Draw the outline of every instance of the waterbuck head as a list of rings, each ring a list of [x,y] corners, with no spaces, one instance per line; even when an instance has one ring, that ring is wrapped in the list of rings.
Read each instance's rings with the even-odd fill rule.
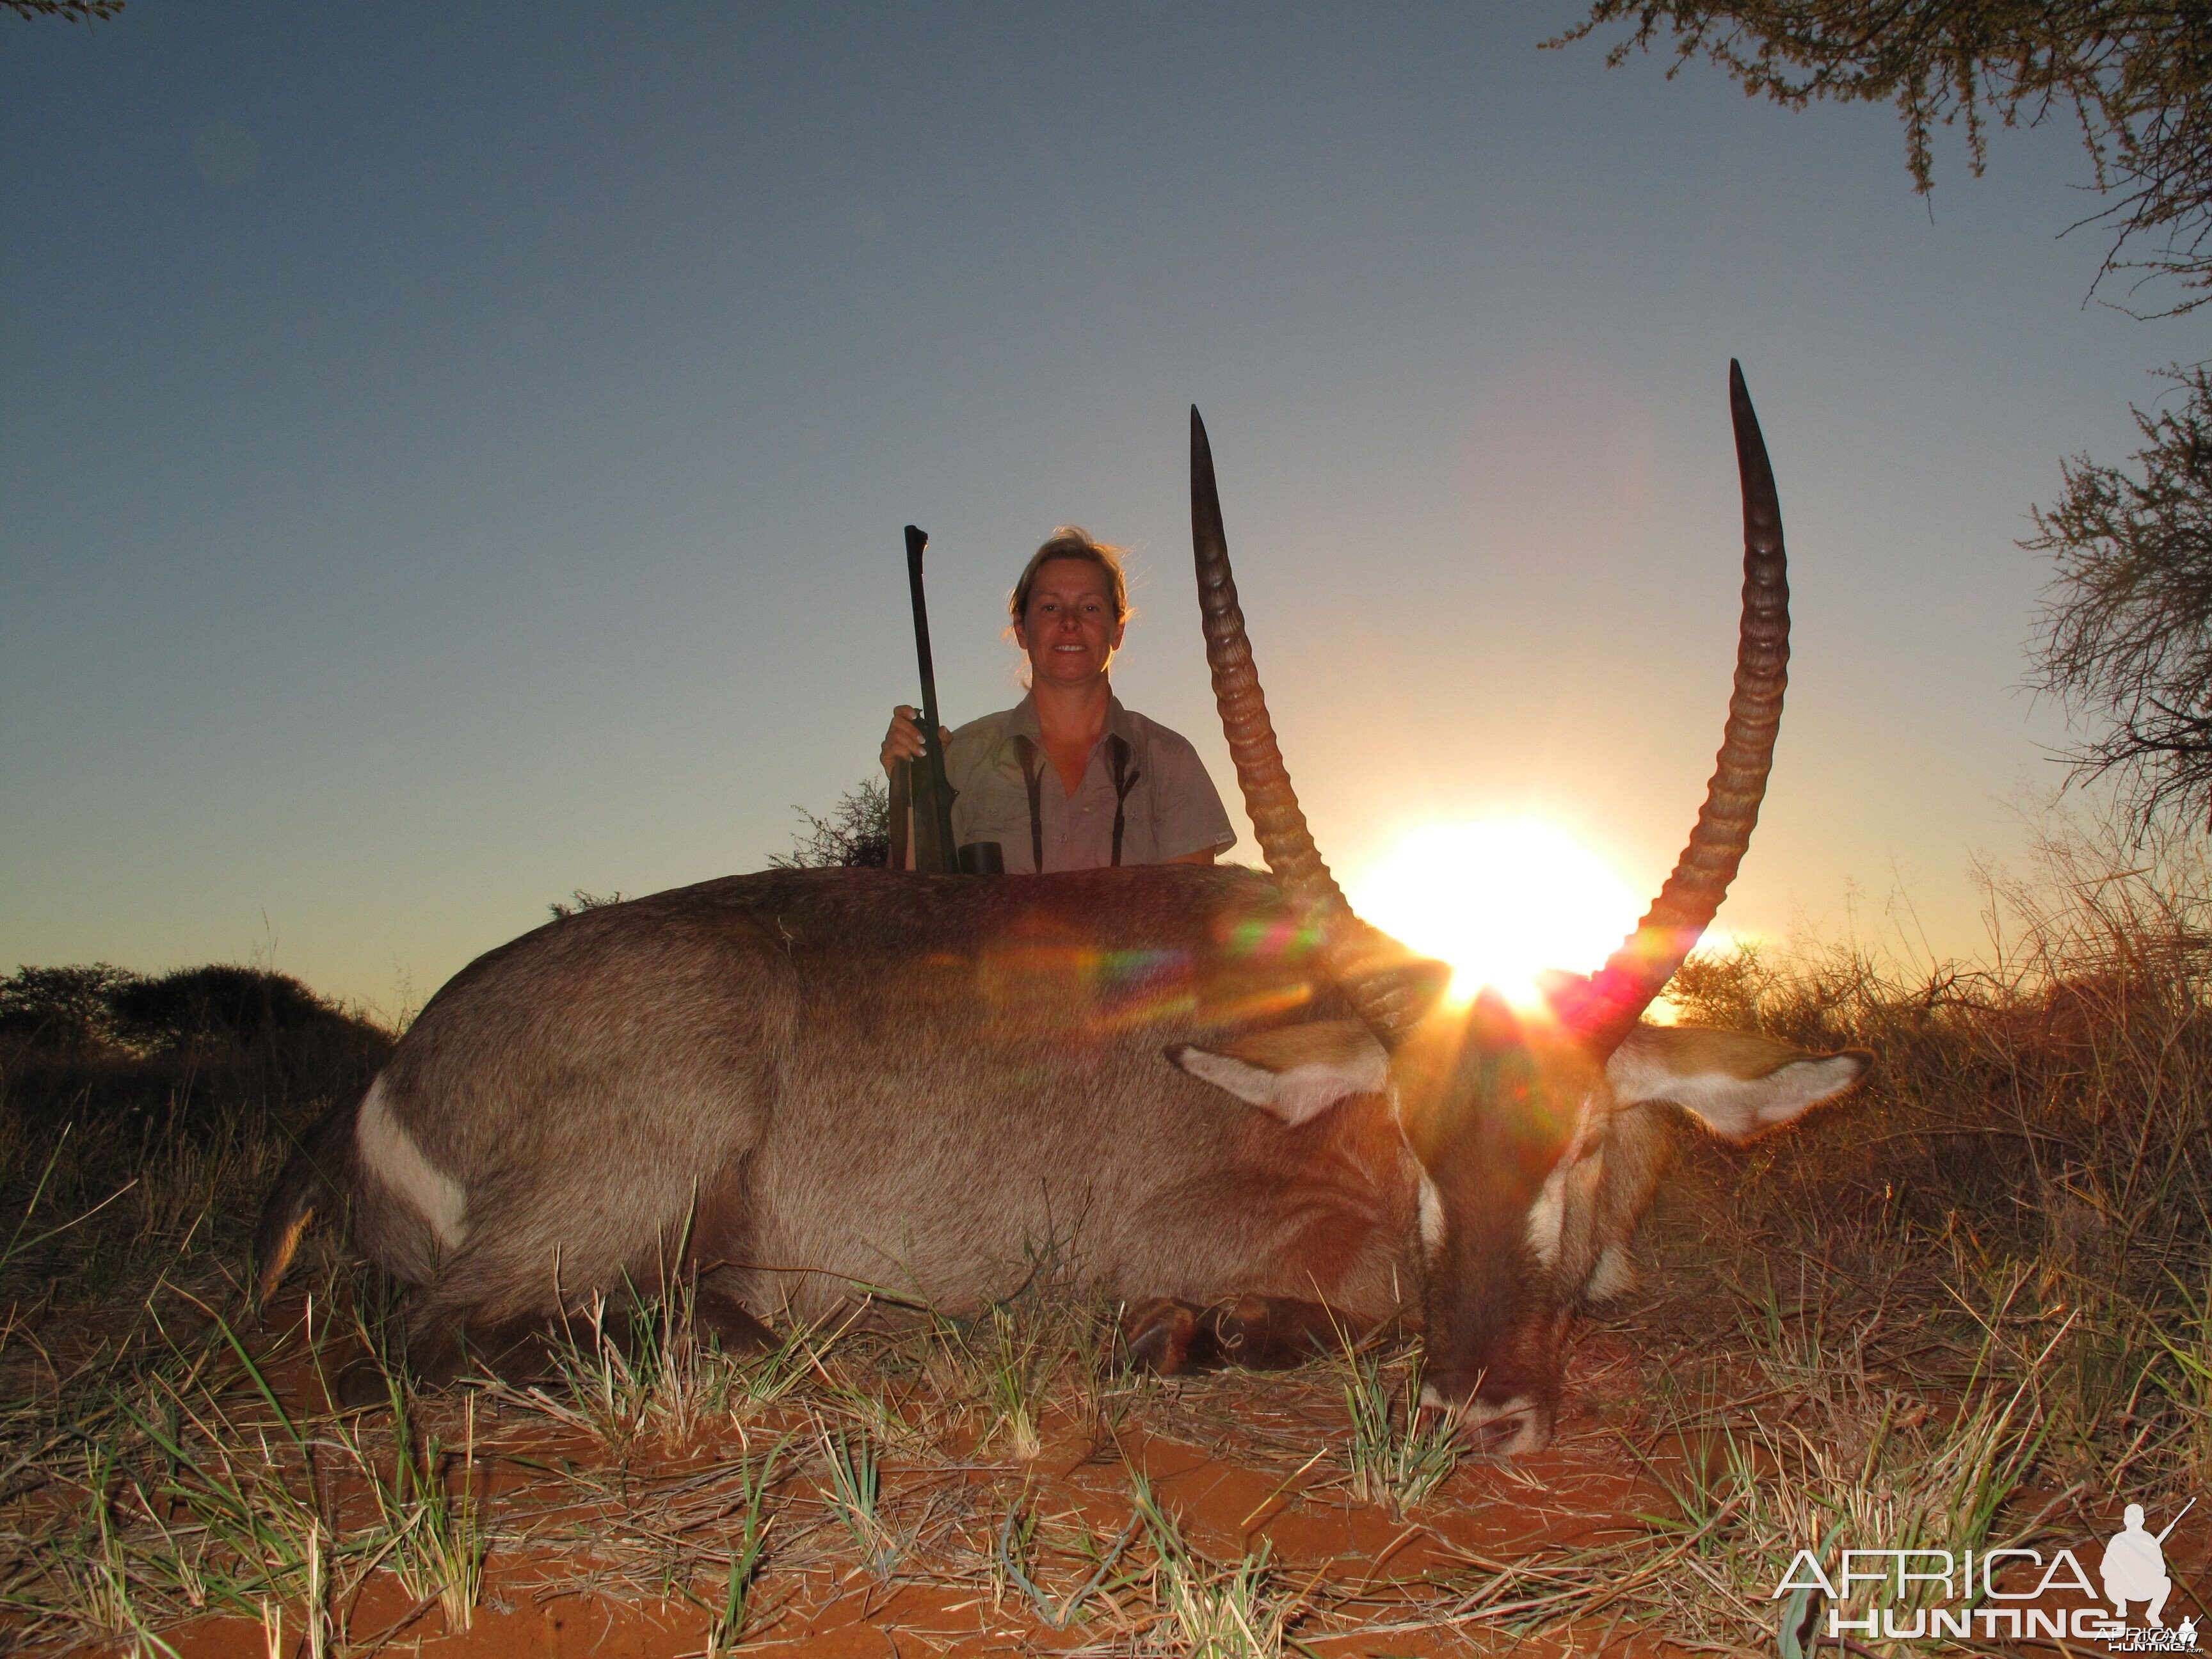
[[[1624,1125],[1645,1101],[1674,1100],[1741,1139],[1855,1083],[1864,1056],[1810,1058],[1710,1032],[1669,1039],[1638,1023],[1712,920],[1749,843],[1771,765],[1786,678],[1789,623],[1782,526],[1771,471],[1740,369],[1731,364],[1730,389],[1745,524],[1745,580],[1735,685],[1716,770],[1684,854],[1637,929],[1595,975],[1557,982],[1545,1013],[1519,1015],[1492,994],[1452,1008],[1440,996],[1447,975],[1358,921],[1320,856],[1293,792],[1260,689],[1230,568],[1209,445],[1194,409],[1191,432],[1194,542],[1209,662],[1229,746],[1261,849],[1358,1021],[1288,1027],[1212,1049],[1171,1050],[1174,1063],[1290,1121],[1304,1121],[1351,1095],[1386,1096],[1418,1165],[1429,1405],[1460,1411],[1481,1444],[1510,1454],[1548,1441],[1559,1395],[1563,1331],[1577,1302],[1602,1284],[1656,1176],[1656,1122]]]

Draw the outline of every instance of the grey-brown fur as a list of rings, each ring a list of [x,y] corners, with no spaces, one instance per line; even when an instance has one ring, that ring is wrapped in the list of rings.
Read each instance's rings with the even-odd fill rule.
[[[1161,1047],[1345,1009],[1295,947],[1273,884],[1247,871],[1154,867],[1005,882],[830,870],[734,878],[580,914],[536,931],[466,968],[426,1006],[379,1079],[388,1108],[426,1158],[467,1194],[466,1242],[441,1252],[421,1214],[353,1162],[340,1173],[362,1252],[416,1290],[408,1323],[417,1339],[461,1321],[483,1328],[660,1276],[688,1233],[693,1263],[756,1313],[817,1314],[870,1284],[959,1311],[1018,1282],[1031,1248],[1060,1244],[1109,1291],[1206,1299],[1236,1290],[1328,1300],[1377,1316],[1410,1294],[1411,1162],[1379,1098],[1291,1131],[1166,1065]]]
[[[532,1321],[687,1270],[727,1328],[753,1316],[816,1316],[873,1288],[960,1314],[1018,1285],[1040,1247],[1061,1250],[1091,1283],[1130,1303],[1320,1302],[1356,1320],[1384,1318],[1417,1302],[1429,1325],[1432,1373],[1458,1399],[1484,1389],[1514,1423],[1499,1443],[1527,1447],[1549,1434],[1564,1321],[1607,1245],[1626,1242],[1664,1161],[1655,1107],[1613,1099],[1603,1070],[1572,1046],[1532,1037],[1500,1009],[1432,1022],[1384,1069],[1267,878],[1237,869],[1158,866],[1032,878],[937,878],[862,871],[777,872],[709,883],[560,920],[473,963],[437,994],[399,1045],[368,1097],[411,1150],[380,1154],[360,1109],[324,1124],[271,1192],[262,1229],[264,1279],[279,1272],[299,1222],[325,1186],[346,1200],[362,1252],[411,1290],[410,1355],[435,1375]],[[1238,1041],[1261,1079],[1301,1071],[1330,1103],[1303,1122],[1286,1122],[1177,1067]],[[1682,1038],[1653,1034],[1629,1044],[1647,1096]],[[1547,1184],[1564,1195],[1550,1259],[1527,1235]],[[1424,1245],[1417,1217],[1424,1170],[1446,1213],[1437,1248]],[[1330,1041],[1251,1042],[1256,1032],[1332,1021]],[[1753,1069],[1795,1056],[1767,1044]]]

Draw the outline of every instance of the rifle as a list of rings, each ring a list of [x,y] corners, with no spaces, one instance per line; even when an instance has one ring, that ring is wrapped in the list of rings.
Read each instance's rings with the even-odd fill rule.
[[[903,530],[921,690],[924,754],[920,766],[908,761],[894,769],[890,792],[890,867],[903,869],[910,827],[915,870],[939,873],[995,873],[1003,868],[998,842],[979,843],[956,848],[951,818],[952,792],[945,771],[923,580],[923,556],[928,539],[927,533],[911,524]]]
[[[951,792],[945,772],[923,581],[923,558],[928,538],[926,532],[910,524],[904,528],[906,558],[921,687],[923,752],[921,766],[909,769],[915,866],[920,871],[949,873],[957,870],[951,814]]]

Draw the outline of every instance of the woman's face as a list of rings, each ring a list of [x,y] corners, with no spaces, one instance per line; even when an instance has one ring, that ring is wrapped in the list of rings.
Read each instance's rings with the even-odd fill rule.
[[[1115,619],[1110,582],[1106,572],[1085,559],[1053,559],[1040,568],[1032,585],[1024,617],[1016,628],[1017,640],[1031,661],[1033,684],[1082,684],[1103,673],[1122,638],[1123,625]]]

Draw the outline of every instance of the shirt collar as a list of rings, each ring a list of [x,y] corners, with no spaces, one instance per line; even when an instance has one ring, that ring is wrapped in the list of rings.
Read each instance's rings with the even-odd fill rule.
[[[1031,692],[1026,695],[1011,712],[1006,729],[1009,735],[1025,736],[1042,745],[1042,730]],[[1133,720],[1119,700],[1109,694],[1109,711],[1102,735],[1118,735],[1133,745],[1139,737]]]

